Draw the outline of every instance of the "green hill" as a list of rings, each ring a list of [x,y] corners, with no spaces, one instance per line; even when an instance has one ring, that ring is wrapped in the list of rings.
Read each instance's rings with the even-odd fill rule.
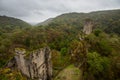
[[[113,10],[99,11],[87,13],[69,13],[63,14],[59,16],[56,16],[58,17],[51,19],[53,20],[48,23],[48,24],[53,26],[54,24],[54,26],[63,25],[71,26],[76,27],[82,28],[84,23],[84,20],[88,18],[93,20],[95,24],[95,28],[99,28],[109,33],[115,33],[120,34],[120,17],[119,13],[120,15],[120,11],[119,9],[117,10]]]
[[[47,19],[47,20],[37,24],[36,26],[45,25],[46,25],[50,23],[51,23],[54,18],[51,18]]]
[[[20,29],[31,26],[30,24],[26,23],[26,22],[19,19],[5,16],[0,16],[0,30],[4,31],[8,30],[6,31],[10,31],[14,29],[18,29],[16,28]]]
[[[73,65],[70,65],[61,71],[59,73],[55,78],[55,79],[52,80],[79,80],[83,77],[81,77],[82,75],[81,71],[78,69],[80,68],[78,68]]]

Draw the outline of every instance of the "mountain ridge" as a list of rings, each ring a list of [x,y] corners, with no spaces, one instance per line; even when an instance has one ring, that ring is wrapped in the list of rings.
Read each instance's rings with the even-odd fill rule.
[[[30,25],[30,24],[20,19],[12,17],[4,16],[0,16],[0,28],[4,29],[5,28],[12,28],[10,29],[17,28],[24,28],[32,25]]]
[[[52,19],[52,21],[48,22],[47,25],[64,25],[68,24],[66,25],[76,27],[80,27],[82,28],[84,24],[85,19],[89,18],[89,19],[93,20],[96,25],[95,25],[96,27],[94,28],[98,28],[103,30],[109,33],[113,33],[111,32],[115,33],[120,34],[119,29],[120,31],[120,26],[118,25],[117,25],[120,21],[120,14],[119,16],[120,12],[120,9],[114,9],[116,10],[112,10],[96,11],[88,13],[77,13],[75,12],[62,14]]]

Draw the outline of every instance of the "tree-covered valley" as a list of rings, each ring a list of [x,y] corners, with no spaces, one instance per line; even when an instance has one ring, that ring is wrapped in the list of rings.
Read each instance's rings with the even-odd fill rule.
[[[52,71],[52,80],[120,80],[120,75],[119,77],[120,71],[120,11],[119,9],[117,10],[113,10],[99,11],[87,13],[71,13],[63,14],[54,18],[50,19],[50,21],[47,21],[43,23],[45,24],[40,24],[40,23],[34,26],[32,26],[29,24],[19,19],[17,19],[10,17],[4,16],[0,16],[0,80],[31,80],[33,79],[28,78],[24,75],[16,68],[10,68],[6,66],[11,59],[15,56],[15,48],[24,49],[26,50],[26,56],[29,56],[31,52],[41,48],[48,47],[49,47],[51,51]],[[86,24],[88,25],[89,23],[92,24],[91,32],[89,34],[85,34],[83,30]],[[87,28],[84,30],[88,31]]]

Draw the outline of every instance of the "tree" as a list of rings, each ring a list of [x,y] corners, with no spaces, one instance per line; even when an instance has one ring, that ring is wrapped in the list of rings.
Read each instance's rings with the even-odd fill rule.
[[[92,52],[94,53],[88,53],[87,56],[87,62],[88,66],[87,70],[88,68],[87,73],[88,73],[87,76],[89,79],[92,75],[92,80],[93,78],[93,77],[99,79],[100,79],[104,78],[104,76],[108,74],[107,71],[109,70],[110,66],[110,62],[109,58],[100,56],[101,55],[96,52]],[[106,72],[105,74],[103,73]],[[101,77],[102,75],[103,77]],[[91,75],[88,75],[89,74]],[[91,80],[91,79],[90,78],[90,80]]]
[[[60,51],[62,56],[65,56],[68,51],[66,47],[60,49],[62,50]]]

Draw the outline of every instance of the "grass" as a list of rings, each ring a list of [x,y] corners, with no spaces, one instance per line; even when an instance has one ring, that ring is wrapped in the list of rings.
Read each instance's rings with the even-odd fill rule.
[[[80,80],[81,76],[81,72],[79,68],[78,68],[73,65],[69,65],[69,66],[64,69],[65,70],[60,71],[60,73],[56,76],[54,80]]]

